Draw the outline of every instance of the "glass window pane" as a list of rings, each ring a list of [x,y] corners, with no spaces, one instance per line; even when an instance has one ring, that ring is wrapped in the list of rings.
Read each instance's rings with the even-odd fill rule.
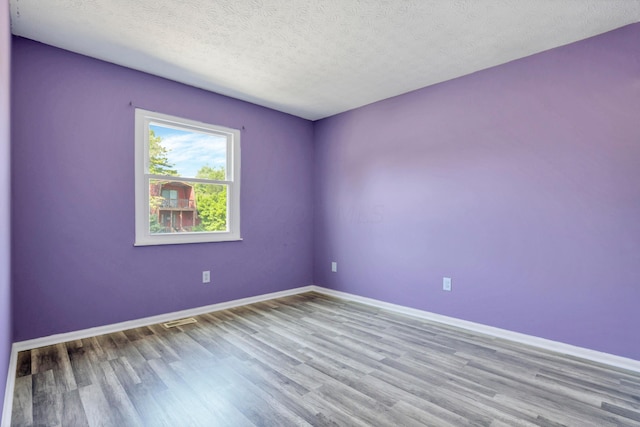
[[[227,186],[216,184],[188,183],[163,180],[157,180],[151,179],[149,185],[149,230],[150,234],[227,231]]]
[[[194,187],[198,219],[198,231],[205,231],[209,232],[220,231],[228,231],[228,224],[227,215],[228,211],[227,194],[227,185],[194,183]]]
[[[219,180],[226,180],[227,144],[227,136],[174,128],[152,122],[149,126],[149,173],[154,174],[175,176],[191,178],[203,178]]]

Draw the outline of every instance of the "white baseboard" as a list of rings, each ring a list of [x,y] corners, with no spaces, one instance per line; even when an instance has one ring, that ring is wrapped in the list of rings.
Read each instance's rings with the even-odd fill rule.
[[[14,343],[15,350],[22,351],[100,335],[123,331],[125,330],[167,322],[179,319],[222,310],[282,297],[294,295],[314,290],[314,286],[309,285],[302,287],[255,296],[204,306],[123,322],[48,336]]]
[[[7,374],[7,378],[3,406],[2,417],[0,421],[0,427],[10,427],[12,409],[14,385],[15,385],[15,376],[17,365],[17,352],[15,349],[15,343],[12,346],[9,363]]]
[[[607,365],[640,373],[640,361],[580,347],[520,333],[416,309],[313,285],[302,287],[189,309],[145,318],[28,340],[13,343],[11,353],[1,422],[0,426],[8,427],[10,423],[18,352],[61,343],[165,322],[264,301],[314,291],[319,293],[384,309],[394,312],[457,327],[482,334],[517,342]]]
[[[640,373],[640,361],[615,355],[542,338],[468,321],[394,304],[389,303],[374,299],[334,290],[316,286],[312,286],[312,290],[323,294],[372,306],[403,314],[457,327],[482,334],[528,345],[562,354],[568,355],[603,364]]]

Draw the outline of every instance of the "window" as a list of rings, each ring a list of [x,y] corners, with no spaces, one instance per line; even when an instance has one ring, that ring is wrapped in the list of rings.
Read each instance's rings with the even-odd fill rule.
[[[143,110],[135,109],[135,193],[136,229],[135,246],[241,240],[240,233],[240,131]]]

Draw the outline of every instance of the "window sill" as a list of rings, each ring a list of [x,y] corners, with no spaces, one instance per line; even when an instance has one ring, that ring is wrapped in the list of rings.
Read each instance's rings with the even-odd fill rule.
[[[188,244],[211,243],[242,241],[242,237],[230,235],[224,236],[217,236],[214,238],[208,235],[204,235],[196,236],[192,235],[188,236],[171,234],[173,235],[151,236],[146,236],[143,238],[137,239],[134,243],[134,247],[147,246],[161,246],[165,245]]]

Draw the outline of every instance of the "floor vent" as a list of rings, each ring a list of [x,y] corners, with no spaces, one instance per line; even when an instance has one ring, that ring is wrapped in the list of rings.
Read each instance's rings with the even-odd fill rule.
[[[192,317],[188,318],[180,319],[176,320],[167,322],[161,324],[166,328],[172,328],[189,324],[196,323],[198,323],[196,319]]]

